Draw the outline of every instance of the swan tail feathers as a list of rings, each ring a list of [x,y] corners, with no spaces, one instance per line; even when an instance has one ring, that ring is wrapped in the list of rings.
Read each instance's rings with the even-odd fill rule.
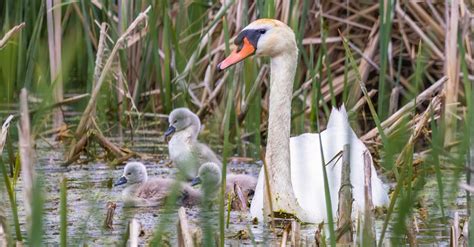
[[[347,111],[346,110],[344,104],[338,109],[335,107],[333,107],[328,121],[327,128],[350,128]]]

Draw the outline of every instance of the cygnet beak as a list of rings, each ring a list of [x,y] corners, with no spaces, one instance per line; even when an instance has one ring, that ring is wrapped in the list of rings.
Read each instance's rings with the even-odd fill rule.
[[[127,183],[127,180],[125,176],[123,176],[119,178],[114,185],[115,186],[117,186]]]
[[[201,181],[200,177],[195,177],[191,182],[191,186],[195,186],[196,185],[201,184],[202,181]]]
[[[168,129],[166,130],[164,134],[165,138],[167,138],[171,135],[176,131],[176,128],[174,126],[170,125]]]

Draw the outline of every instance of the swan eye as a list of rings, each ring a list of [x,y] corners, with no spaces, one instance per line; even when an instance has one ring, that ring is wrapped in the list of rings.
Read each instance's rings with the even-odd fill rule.
[[[266,30],[264,29],[260,29],[259,32],[261,34],[265,34],[266,32]]]
[[[131,175],[131,172],[128,172],[127,175]]]
[[[174,119],[173,124],[176,124],[178,121],[179,120],[175,120]]]

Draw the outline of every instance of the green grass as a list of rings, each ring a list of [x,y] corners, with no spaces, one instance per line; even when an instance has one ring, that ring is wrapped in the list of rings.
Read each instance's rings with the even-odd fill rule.
[[[148,6],[152,7],[146,26],[139,26],[144,35],[137,43],[125,49],[120,49],[109,73],[103,74],[104,85],[98,95],[95,123],[105,136],[117,136],[120,130],[135,132],[142,123],[124,114],[127,110],[167,114],[176,107],[188,107],[194,111],[202,110],[201,116],[210,143],[223,147],[222,153],[225,169],[230,156],[247,156],[259,159],[266,141],[267,108],[265,101],[269,91],[269,71],[260,79],[263,66],[269,59],[252,58],[226,72],[218,72],[215,67],[232,48],[231,38],[238,33],[237,26],[242,28],[256,18],[288,18],[288,24],[295,30],[299,52],[299,64],[294,85],[295,93],[292,104],[292,135],[323,130],[331,108],[346,101],[348,110],[362,98],[367,103],[351,115],[357,135],[362,136],[374,127],[378,130],[378,137],[367,141],[381,173],[391,182],[396,184],[391,193],[391,204],[384,219],[379,245],[391,241],[395,244],[407,234],[407,223],[416,215],[425,194],[428,179],[434,179],[436,190],[434,206],[446,225],[459,192],[458,183],[467,175],[467,182],[471,180],[470,173],[465,171],[465,166],[473,160],[470,150],[474,137],[471,125],[474,121],[472,88],[472,79],[467,76],[474,73],[465,57],[471,55],[466,48],[464,30],[459,30],[458,48],[461,74],[458,115],[460,123],[455,134],[458,142],[452,148],[444,145],[444,116],[435,109],[430,109],[430,119],[423,132],[413,143],[408,143],[414,128],[407,125],[412,118],[428,109],[429,99],[410,110],[411,116],[404,116],[389,134],[384,134],[382,124],[389,116],[390,95],[393,88],[400,87],[399,109],[444,75],[443,61],[433,55],[430,47],[419,41],[418,35],[400,15],[394,18],[395,2],[379,1],[378,10],[354,17],[358,13],[372,7],[374,3],[362,2],[318,3],[307,0],[292,0],[287,8],[282,1],[261,1],[233,0],[224,5],[219,1],[188,1],[180,0],[150,1],[124,1],[120,8],[112,1],[103,1],[101,8],[89,0],[64,2],[60,5],[62,34],[61,68],[65,97],[72,94],[91,93],[93,86],[97,47],[100,31],[99,23],[106,22],[109,26],[105,57],[99,64],[102,68],[116,40],[141,11]],[[51,108],[44,107],[54,103],[53,90],[56,82],[51,78],[46,17],[46,1],[25,1],[5,0],[0,3],[0,38],[15,25],[25,21],[25,28],[0,49],[0,115],[15,111],[19,90],[24,87],[42,103],[31,103],[33,109],[39,109],[32,116],[33,139],[40,140],[39,134],[50,130]],[[20,166],[17,156],[17,129],[11,127],[4,155],[0,161],[2,176],[2,191],[7,194],[10,207],[6,213],[11,216],[9,238],[29,243],[42,244],[42,234],[32,234],[22,225],[17,206],[17,182],[20,175]],[[363,58],[353,47],[358,47],[363,53],[368,39],[369,31],[352,24],[372,27],[380,19],[379,43],[367,81],[361,81],[358,67]],[[63,180],[60,187],[60,229],[58,241],[63,247],[69,242],[68,225],[74,224],[68,216],[67,183]],[[43,232],[43,206],[48,194],[38,187],[33,208],[32,227],[37,232]],[[166,239],[166,228],[175,216],[166,213],[155,229],[153,243],[160,243]],[[219,203],[219,244],[224,246],[226,229],[223,185]],[[63,107],[65,111],[83,112],[88,99]],[[102,151],[93,143],[86,147],[89,158],[99,157]],[[426,32],[435,45],[443,48],[445,42],[434,33]],[[329,220],[328,243],[335,244],[334,224]],[[125,84],[122,93],[117,88],[117,75],[123,76]],[[400,2],[401,8],[412,16],[418,15],[404,2]],[[77,136],[58,144],[68,150]],[[359,86],[364,96],[356,98],[350,91]],[[431,30],[429,24],[415,18],[418,26]],[[371,89],[379,90],[375,97],[369,98],[367,92]],[[167,123],[161,119],[155,129],[162,130]],[[171,201],[164,212],[172,212],[175,208]],[[329,42],[334,37],[344,37],[342,42]],[[73,121],[67,123],[73,132],[77,124]],[[311,38],[321,38],[321,42],[307,43]],[[133,141],[123,140],[129,148],[133,149]],[[391,229],[391,240],[385,239],[387,229]],[[426,12],[432,11],[423,3],[418,3]],[[328,215],[334,215],[327,200]],[[87,224],[80,233],[87,236]],[[207,233],[206,240],[213,240],[214,236]],[[338,21],[331,17],[338,17],[349,22]],[[326,199],[330,197],[326,181]],[[468,195],[468,207],[474,209]],[[420,154],[426,154],[422,160],[417,160]],[[474,219],[469,223],[474,230]],[[445,9],[438,5],[441,14]]]

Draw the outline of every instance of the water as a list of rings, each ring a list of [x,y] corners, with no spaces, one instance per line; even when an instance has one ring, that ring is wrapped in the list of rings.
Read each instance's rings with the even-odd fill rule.
[[[64,150],[49,146],[52,141],[39,140],[37,144],[37,153],[38,161],[36,167],[38,174],[44,177],[45,199],[44,232],[44,242],[48,245],[57,245],[59,241],[59,186],[62,179],[67,177],[68,185],[67,199],[68,211],[68,245],[88,245],[93,246],[116,245],[122,243],[130,218],[135,217],[141,225],[140,244],[148,243],[155,233],[158,222],[162,219],[163,215],[159,208],[124,208],[120,200],[122,187],[112,187],[113,182],[122,175],[123,164],[113,168],[104,162],[95,161],[80,163],[75,163],[67,167],[59,166],[63,161]],[[442,246],[449,245],[450,226],[443,223],[439,209],[436,205],[437,189],[435,179],[429,179],[420,200],[424,203],[416,211],[415,216],[418,229],[417,240],[420,246],[430,246],[435,245]],[[166,144],[156,142],[162,135],[153,131],[135,132],[133,139],[133,150],[141,154],[140,160],[146,165],[149,176],[158,177],[169,177],[174,175],[175,170],[167,158]],[[279,239],[265,227],[261,225],[253,225],[248,213],[235,211],[231,213],[230,227],[226,231],[226,244],[232,246],[253,245],[254,241],[260,245],[279,245]],[[465,193],[461,192],[457,196],[454,204],[448,204],[446,210],[448,218],[452,219],[454,212],[458,212],[463,220],[467,214]],[[256,176],[261,166],[259,162],[242,163],[232,162],[229,165],[231,173],[246,173]],[[169,215],[172,220],[166,227],[169,232],[166,236],[164,242],[172,246],[176,245],[176,214]],[[313,245],[316,225],[303,225],[301,229],[302,240],[305,245]],[[106,204],[110,201],[117,203],[113,221],[113,229],[107,230],[103,227],[107,211]],[[199,227],[200,213],[198,208],[187,209],[187,214],[192,229]],[[21,188],[21,180],[17,189],[21,227],[25,235],[25,219]],[[384,215],[379,215],[376,220],[376,235],[378,236],[383,223]],[[385,239],[390,240],[392,233],[390,227]],[[277,236],[281,236],[282,229],[276,229]],[[113,138],[113,142],[119,142],[120,138]],[[5,211],[9,214],[10,210],[9,204]],[[97,153],[101,154],[101,149],[97,148]],[[215,221],[216,231],[219,224]],[[131,140],[130,135],[124,139]],[[87,160],[84,155],[82,161]],[[8,215],[11,223],[11,215]],[[14,229],[11,224],[10,230]]]

